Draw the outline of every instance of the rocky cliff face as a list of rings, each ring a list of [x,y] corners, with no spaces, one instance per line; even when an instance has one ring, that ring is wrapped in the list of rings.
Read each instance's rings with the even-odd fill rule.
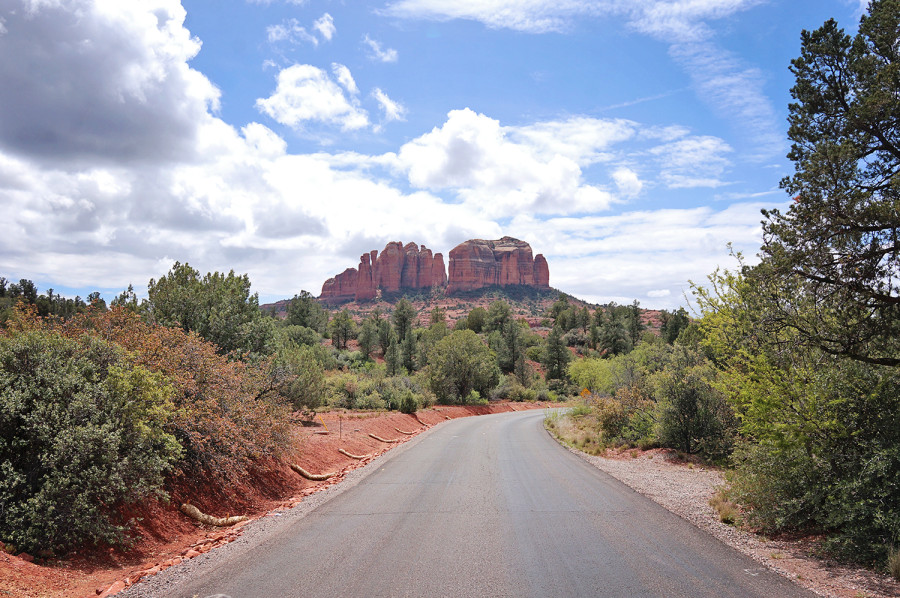
[[[473,290],[493,285],[505,286],[514,285],[523,285],[549,289],[549,271],[546,260],[541,254],[532,258],[532,249],[528,243],[511,237],[504,237],[499,240],[469,240],[455,247],[449,254],[450,259],[448,293]]]
[[[380,254],[374,250],[361,256],[358,268],[350,268],[324,283],[320,299],[330,303],[340,303],[350,301],[368,301],[376,298],[379,291],[392,293],[404,290],[415,290],[446,286],[449,293],[474,290],[488,286],[523,285],[549,289],[549,271],[546,259],[541,255],[533,256],[529,243],[509,237],[497,240],[470,240],[459,245],[449,253],[449,277],[442,253],[434,253],[425,246],[413,243],[389,242]]]
[[[348,301],[367,301],[376,298],[378,291],[391,292],[423,289],[446,285],[447,277],[442,254],[434,254],[426,246],[409,243],[404,246],[401,242],[392,242],[387,244],[379,256],[377,249],[361,256],[358,268],[349,268],[342,273],[326,281],[319,298],[330,303],[340,303]]]

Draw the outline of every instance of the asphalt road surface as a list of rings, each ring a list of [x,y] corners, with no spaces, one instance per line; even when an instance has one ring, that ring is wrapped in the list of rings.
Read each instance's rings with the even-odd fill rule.
[[[815,596],[687,523],[559,446],[542,428],[543,411],[531,411],[459,419],[443,424],[398,450],[352,487],[298,518],[284,517],[278,526],[245,542],[239,541],[167,571],[127,591],[130,596],[246,598],[427,596],[470,597],[503,596],[528,597],[755,597],[778,598]]]

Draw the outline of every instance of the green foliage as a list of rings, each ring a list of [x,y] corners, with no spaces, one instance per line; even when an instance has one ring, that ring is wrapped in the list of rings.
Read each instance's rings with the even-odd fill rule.
[[[796,101],[790,105],[789,136],[794,143],[788,156],[795,164],[795,173],[780,183],[796,200],[785,214],[777,210],[765,212],[763,262],[756,280],[766,294],[776,297],[769,317],[796,332],[796,341],[812,345],[825,352],[881,365],[900,366],[900,248],[897,241],[900,224],[900,70],[900,0],[874,0],[861,21],[858,34],[851,38],[831,19],[814,32],[803,31],[800,56],[791,63],[796,82],[791,92]]]
[[[568,365],[571,358],[571,354],[562,340],[562,334],[559,328],[554,327],[548,336],[541,362],[546,369],[546,375],[548,379],[563,380],[567,379],[568,371]]]
[[[176,262],[166,276],[158,280],[151,279],[148,285],[147,311],[152,321],[163,326],[180,327],[186,331],[193,331],[218,346],[221,354],[265,351],[265,334],[260,335],[254,324],[263,317],[260,311],[256,294],[250,294],[251,284],[247,275],[237,276],[232,270],[226,275],[218,272],[208,273],[201,278],[199,272],[188,265]]]
[[[488,333],[501,330],[510,324],[514,324],[511,307],[507,302],[501,300],[492,302],[489,306],[484,324],[483,331]]]
[[[414,307],[406,298],[402,298],[394,308],[392,319],[397,337],[400,342],[406,339],[406,336],[412,331],[417,314]]]
[[[655,402],[638,388],[633,386],[618,388],[614,397],[600,397],[592,405],[604,443],[608,445],[619,445],[624,444],[648,446],[657,444],[656,429],[657,410]]]
[[[472,330],[455,331],[436,343],[429,357],[429,364],[427,370],[429,385],[439,401],[446,403],[461,403],[471,398],[472,391],[476,391],[480,396],[487,396],[500,379],[495,355]]]
[[[399,410],[405,413],[413,413],[419,409],[434,404],[434,398],[421,381],[405,376],[390,376],[384,367],[378,367],[366,372],[344,372],[332,374],[328,379],[328,403],[332,407],[355,409],[381,410],[379,409]]]
[[[483,330],[487,320],[487,311],[482,307],[474,307],[469,313],[466,318],[466,324],[470,330],[476,333],[481,333]]]
[[[687,328],[690,323],[690,319],[687,312],[683,307],[679,307],[677,311],[673,312],[669,312],[663,309],[660,314],[662,325],[661,323],[660,335],[663,340],[670,344],[674,344],[683,330]]]
[[[416,360],[417,354],[417,331],[411,329],[403,340],[400,347],[402,367],[406,369],[407,372],[414,372],[417,368]]]
[[[403,367],[402,358],[402,354],[400,345],[392,328],[390,329],[389,338],[389,343],[385,352],[385,361],[389,375],[397,375],[401,373]]]
[[[109,311],[90,311],[67,322],[61,329],[68,336],[92,335],[120,345],[127,350],[137,364],[165,376],[174,391],[172,419],[167,426],[185,450],[176,467],[184,473],[201,472],[227,486],[228,481],[242,477],[251,460],[265,456],[278,456],[289,443],[285,398],[271,391],[272,379],[269,358],[248,362],[232,361],[218,353],[218,347],[180,328],[163,327],[145,322],[127,309],[117,308]],[[35,322],[34,326],[47,326],[46,322]]]
[[[287,399],[295,410],[313,410],[324,404],[326,395],[325,373],[321,348],[312,346],[289,343],[278,350],[270,366],[270,382],[268,389]]]
[[[87,336],[70,339],[52,331],[30,330],[0,336],[0,526],[0,538],[32,553],[40,549],[65,550],[83,543],[117,543],[124,540],[128,524],[115,518],[115,507],[160,492],[164,474],[181,455],[181,448],[169,429],[173,409],[173,389],[162,376],[130,362],[125,353],[113,345]]]
[[[672,447],[690,454],[700,454],[710,460],[721,460],[729,454],[733,443],[734,417],[722,394],[712,384],[716,374],[711,365],[699,354],[679,346],[675,352],[674,358],[668,366],[654,375],[654,396],[659,406],[659,440],[662,445]]]
[[[306,291],[301,291],[300,295],[295,295],[288,304],[285,322],[288,325],[302,326],[314,330],[320,335],[326,334],[329,316],[328,313],[319,303],[313,295]]]
[[[356,337],[357,333],[357,327],[348,310],[344,309],[330,322],[331,338],[336,349],[346,349],[348,342]]]
[[[370,317],[365,319],[361,324],[358,336],[360,351],[367,360],[374,351],[378,343],[378,323]]]

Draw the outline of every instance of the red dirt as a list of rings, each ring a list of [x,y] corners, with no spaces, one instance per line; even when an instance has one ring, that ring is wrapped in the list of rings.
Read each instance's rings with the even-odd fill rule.
[[[135,528],[138,539],[130,550],[111,549],[74,552],[65,557],[29,560],[29,555],[12,556],[0,550],[0,594],[25,598],[62,598],[112,595],[144,577],[231,541],[240,535],[243,523],[227,528],[218,528],[197,523],[178,511],[182,503],[189,502],[205,513],[218,517],[243,514],[256,519],[275,509],[293,506],[309,495],[341,481],[346,473],[367,463],[382,453],[409,440],[429,427],[447,419],[487,414],[548,407],[547,403],[500,403],[483,406],[439,406],[410,415],[393,412],[331,412],[318,415],[313,426],[297,425],[294,462],[312,474],[337,473],[325,482],[310,482],[292,470],[289,461],[269,459],[257,463],[243,484],[224,488],[207,480],[179,479],[169,481],[169,502],[148,501],[126,515],[141,519]],[[340,447],[355,456],[367,455],[361,461],[339,453]],[[387,443],[372,438],[369,434],[397,442]]]

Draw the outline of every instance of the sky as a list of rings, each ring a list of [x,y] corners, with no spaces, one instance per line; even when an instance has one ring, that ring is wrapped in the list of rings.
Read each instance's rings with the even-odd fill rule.
[[[819,28],[829,17],[854,34],[866,0],[101,0],[0,0],[0,275],[14,282],[24,278],[68,296],[98,291],[110,299],[131,284],[144,297],[149,279],[163,277],[177,260],[204,272],[247,273],[262,303],[292,296],[306,289],[317,296],[325,279],[358,264],[360,254],[394,241],[415,242],[445,255],[465,239],[514,236],[548,259],[551,286],[593,303],[639,301],[643,307],[673,309],[686,304],[691,281],[702,283],[716,267],[735,267],[728,243],[753,261],[761,242],[760,210],[789,204],[778,182],[792,172],[786,122],[793,78],[788,65],[799,53],[801,31]]]

